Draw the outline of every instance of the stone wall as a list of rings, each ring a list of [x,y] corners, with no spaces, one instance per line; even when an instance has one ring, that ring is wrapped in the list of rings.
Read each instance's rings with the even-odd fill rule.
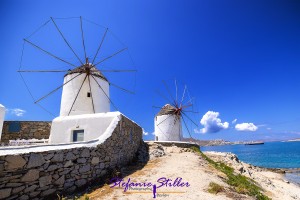
[[[136,156],[139,146],[143,143],[142,136],[142,128],[122,115],[120,115],[121,119],[118,123],[111,136],[102,143],[95,145],[87,144],[91,147],[69,148],[53,151],[34,152],[15,155],[8,155],[0,156],[0,199],[43,199],[53,195],[53,199],[56,194],[72,193],[77,189],[86,185],[93,181],[101,180],[109,170],[119,167],[124,166]]]
[[[10,139],[11,140],[22,139],[33,139],[31,138],[40,139],[48,139],[50,134],[51,124],[51,122],[45,121],[4,121],[1,139],[1,143],[8,143]],[[9,130],[9,125],[13,123],[19,123],[20,125],[20,130],[15,132],[16,131],[12,132]]]

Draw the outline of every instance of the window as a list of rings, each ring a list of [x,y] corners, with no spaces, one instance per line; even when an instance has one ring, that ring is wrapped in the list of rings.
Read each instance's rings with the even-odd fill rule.
[[[84,130],[83,129],[81,130],[74,130],[73,133],[73,142],[85,141],[84,140]]]
[[[9,130],[7,131],[12,132],[19,132],[21,129],[20,122],[18,121],[13,121],[9,123]]]
[[[158,136],[155,136],[155,141],[158,141]]]
[[[87,97],[91,97],[91,93],[89,92],[87,92]]]

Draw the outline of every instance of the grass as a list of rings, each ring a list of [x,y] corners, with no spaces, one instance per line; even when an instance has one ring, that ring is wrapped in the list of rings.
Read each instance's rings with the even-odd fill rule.
[[[220,192],[224,191],[224,187],[214,182],[210,182],[209,186],[208,191],[209,192],[213,194],[216,194]]]
[[[191,147],[192,150],[198,153],[207,161],[214,167],[218,170],[224,173],[227,177],[227,183],[233,187],[235,191],[242,194],[246,194],[254,197],[259,200],[269,200],[271,199],[262,193],[262,189],[258,186],[256,184],[254,181],[242,175],[234,173],[234,169],[221,162],[216,162],[211,159],[201,152],[199,148],[193,147]]]

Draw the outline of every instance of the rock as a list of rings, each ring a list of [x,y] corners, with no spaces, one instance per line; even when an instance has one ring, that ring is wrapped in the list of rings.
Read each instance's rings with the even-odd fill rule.
[[[59,167],[56,165],[50,165],[47,170],[48,171],[53,171],[57,169]]]
[[[41,197],[44,197],[54,193],[56,190],[54,189],[51,189],[44,191],[41,193]]]
[[[29,170],[21,179],[21,182],[31,182],[37,180],[39,177],[39,170],[35,169],[33,169]]]
[[[101,169],[105,168],[105,164],[103,163],[101,163],[100,166]]]
[[[11,190],[11,188],[7,188],[5,189],[1,189],[0,192],[0,199],[4,199],[10,196],[12,188]]]
[[[20,196],[19,200],[25,200],[29,199],[29,196],[27,195],[23,195],[21,196]]]
[[[284,182],[289,184],[290,182],[286,180],[284,180]]]
[[[69,181],[64,183],[64,187],[65,189],[68,188],[72,187],[74,185],[74,181]]]
[[[80,180],[75,181],[75,185],[79,187],[80,187],[86,184],[88,182],[84,179],[80,179]]]
[[[64,175],[62,176],[55,181],[54,184],[57,185],[63,185],[65,181],[65,176]]]
[[[50,174],[49,176],[45,176],[40,178],[39,180],[39,184],[41,188],[42,187],[49,185],[50,183],[51,185],[52,177]]]
[[[21,168],[26,164],[26,160],[22,157],[19,155],[9,155],[5,157],[6,164],[5,169],[8,170],[16,169]]]
[[[79,170],[80,173],[84,173],[90,171],[90,165],[88,164],[89,165],[82,166]]]
[[[110,160],[109,156],[106,156],[105,159],[105,161],[109,161]]]
[[[88,148],[84,148],[80,155],[80,157],[90,157],[90,152]]]
[[[238,168],[238,171],[241,173],[245,172],[244,171],[244,170],[243,166],[242,166]]]
[[[77,158],[77,163],[86,163],[86,159],[84,158],[79,158],[78,160]]]
[[[62,162],[64,157],[63,153],[57,153],[59,154],[55,154],[53,158],[52,157],[51,162]]]
[[[76,157],[72,152],[68,152],[66,156],[66,160],[75,160],[76,158]]]
[[[5,185],[7,188],[12,187],[18,187],[24,184],[22,183],[8,183]]]
[[[32,192],[28,195],[30,195],[30,197],[35,197],[40,194],[40,191],[35,191],[37,192]]]
[[[24,190],[24,193],[27,193],[35,190],[38,186],[36,185],[32,185],[28,187]]]
[[[73,186],[69,188],[65,191],[68,193],[72,193],[76,190],[76,186]]]
[[[27,168],[39,167],[40,166],[44,164],[45,162],[45,161],[42,154],[34,153],[32,153],[29,158],[28,165],[27,163]]]
[[[69,160],[65,163],[64,167],[69,167],[74,165],[72,161],[70,160]]]
[[[91,161],[92,166],[93,165],[97,165],[100,161],[99,157],[93,157]]]
[[[12,193],[13,194],[14,194],[21,192],[24,188],[25,190],[25,186],[20,186],[22,187],[13,188]]]
[[[50,153],[44,156],[45,161],[46,160],[50,160],[54,155],[54,153]]]

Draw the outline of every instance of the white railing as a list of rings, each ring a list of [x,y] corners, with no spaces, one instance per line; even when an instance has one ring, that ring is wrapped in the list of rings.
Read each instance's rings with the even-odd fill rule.
[[[50,139],[36,139],[32,138],[34,139],[26,139],[28,140],[24,139],[10,140],[9,141],[9,146],[19,146],[28,145],[43,144],[47,144],[49,140]]]

